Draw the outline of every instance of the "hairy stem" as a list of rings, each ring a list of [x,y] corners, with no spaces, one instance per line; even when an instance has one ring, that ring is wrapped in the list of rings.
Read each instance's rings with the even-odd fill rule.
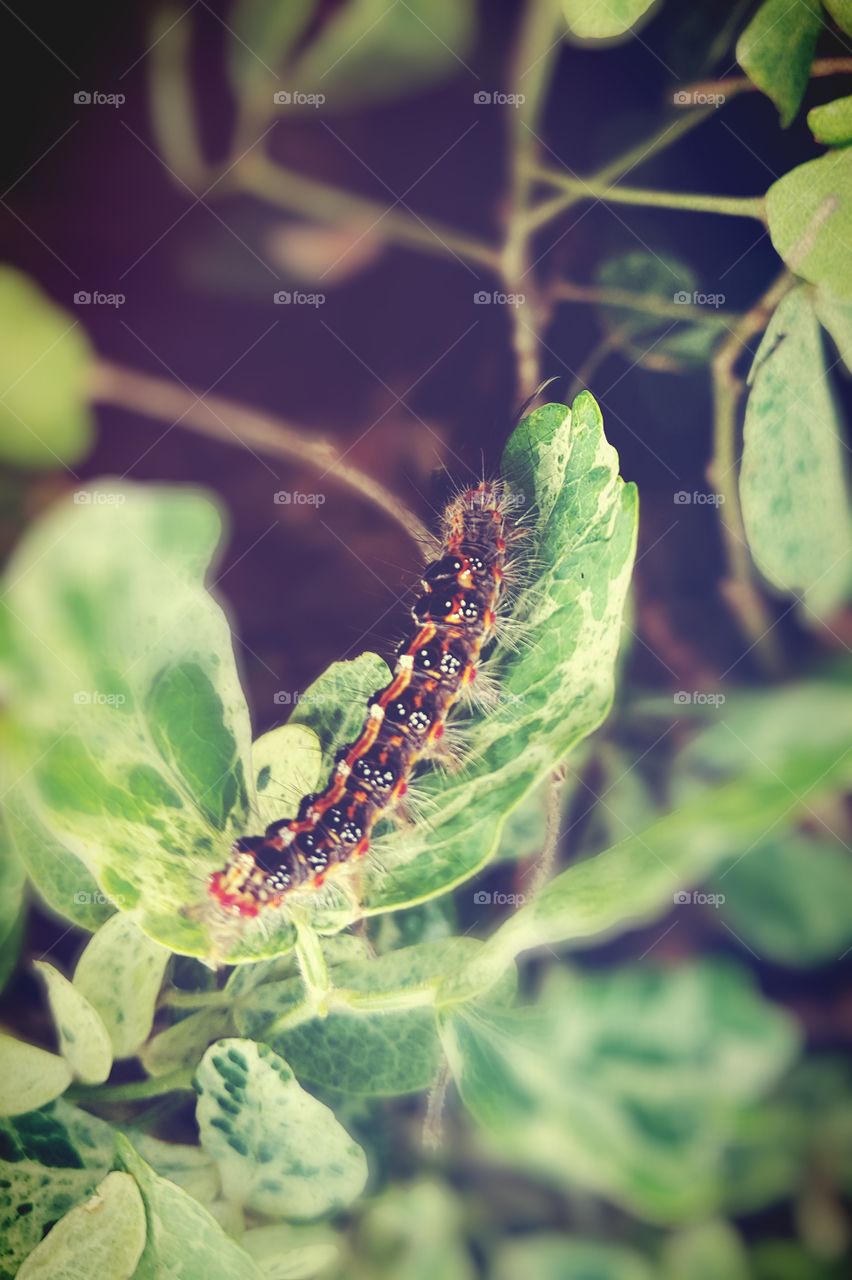
[[[201,395],[165,379],[139,372],[105,360],[97,360],[92,372],[90,392],[93,401],[118,407],[201,434],[227,444],[302,463],[359,493],[397,522],[420,547],[430,542],[429,530],[405,504],[377,481],[346,461],[336,445],[274,416],[216,395]]]

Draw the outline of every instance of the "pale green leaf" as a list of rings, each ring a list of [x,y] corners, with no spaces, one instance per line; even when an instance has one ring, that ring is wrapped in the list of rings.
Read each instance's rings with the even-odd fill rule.
[[[334,663],[301,694],[288,721],[289,726],[308,725],[319,740],[322,751],[322,765],[325,772],[330,769],[335,751],[339,746],[356,738],[362,727],[369,699],[374,692],[387,684],[392,676],[387,663],[376,654],[365,652],[354,659]]]
[[[455,1280],[473,1280],[476,1275],[465,1237],[469,1221],[466,1217],[464,1200],[451,1188],[435,1179],[423,1179],[412,1182],[399,1182],[389,1186],[366,1206],[357,1228],[357,1258],[361,1264],[356,1273],[359,1280]]]
[[[617,456],[604,437],[601,416],[593,397],[583,392],[570,410],[561,405],[548,405],[525,418],[508,443],[502,467],[519,496],[535,502],[540,521],[536,553],[542,567],[534,582],[519,595],[512,618],[523,630],[525,642],[517,652],[502,652],[497,666],[503,695],[496,709],[469,729],[470,764],[447,777],[423,779],[419,788],[436,803],[428,824],[380,841],[377,867],[366,867],[362,897],[368,914],[395,909],[448,891],[474,874],[496,851],[505,818],[572,748],[602,722],[610,707],[623,610],[635,549],[636,491],[619,478]]]
[[[845,366],[847,371],[852,372],[852,300],[842,301],[834,296],[827,288],[821,288],[816,291],[814,302],[815,309],[820,322],[830,335]]]
[[[293,722],[279,727],[261,736],[252,745],[252,765],[255,782],[259,830],[284,817],[295,815],[300,798],[316,789],[320,778],[322,756],[320,743],[316,733],[305,725]]]
[[[778,108],[782,126],[788,126],[796,116],[809,79],[810,68],[821,26],[820,0],[764,0],[736,44],[737,61],[755,85],[770,97]]]
[[[96,1274],[115,1280],[129,1280],[135,1273],[145,1243],[146,1233],[145,1209],[138,1188],[130,1174],[112,1171],[99,1185],[90,1199],[72,1209],[55,1225],[27,1259],[18,1273],[19,1280],[87,1280]]]
[[[314,9],[314,0],[290,0],[283,4],[278,0],[237,0],[229,13],[228,25],[231,38],[228,43],[229,67],[232,81],[236,93],[260,104],[263,99],[267,105],[272,102],[273,92],[285,86],[278,76],[292,58],[294,46],[303,34]]]
[[[20,466],[45,467],[71,466],[87,452],[92,442],[92,425],[86,390],[93,352],[78,318],[55,305],[29,278],[9,266],[0,267],[0,458]]]
[[[157,1174],[175,1184],[191,1196],[209,1208],[220,1192],[220,1181],[216,1165],[207,1153],[197,1146],[163,1141],[148,1134],[134,1131],[132,1136],[135,1150]]]
[[[70,1065],[61,1057],[0,1032],[0,1116],[14,1116],[37,1109],[61,1095],[72,1081]]]
[[[335,989],[341,989],[337,999],[332,991],[329,1013],[277,1030],[276,1023],[289,1008],[297,1006],[304,997],[301,979],[266,984],[242,1001],[235,1014],[238,1027],[244,1035],[264,1041],[284,1057],[300,1080],[354,1095],[391,1096],[428,1089],[436,1077],[442,1058],[431,995],[442,979],[455,972],[483,947],[475,939],[458,937],[406,947],[369,960],[353,960],[336,965],[332,974]],[[510,973],[492,998],[503,999],[514,989],[514,975]],[[413,1004],[419,992],[426,1000],[418,1007]],[[349,1007],[339,1007],[342,996],[351,1001]]]
[[[310,1280],[314,1277],[328,1272],[339,1258],[340,1250],[334,1233],[322,1226],[296,1226],[285,1223],[254,1228],[241,1236],[241,1246],[255,1262],[266,1280]]]
[[[353,1201],[363,1189],[368,1174],[364,1154],[327,1107],[302,1089],[285,1062],[268,1047],[245,1040],[231,1039],[218,1042],[207,1051],[197,1073],[196,1086],[199,1096],[196,1112],[203,1146],[219,1164],[224,1196],[270,1218],[307,1219],[336,1212]]]
[[[537,1280],[623,1280],[653,1280],[653,1273],[641,1256],[625,1247],[577,1238],[542,1234],[505,1244],[496,1252],[493,1280],[516,1280],[520,1277],[533,1277]]]
[[[570,31],[580,39],[605,39],[622,35],[636,25],[640,18],[650,10],[655,0],[562,0],[562,8]]]
[[[791,271],[812,283],[822,285],[842,299],[852,300],[852,148],[841,148],[794,168],[771,185],[765,197],[770,234],[774,247]]]
[[[60,503],[30,529],[12,560],[7,575],[8,632],[11,642],[8,709],[22,740],[19,763],[29,801],[55,838],[86,863],[102,889],[125,913],[132,912],[148,935],[179,951],[206,956],[210,943],[202,923],[183,909],[206,903],[205,872],[222,865],[235,836],[245,833],[249,810],[249,720],[232,655],[230,631],[222,611],[201,583],[219,535],[219,517],[211,504],[195,492],[103,480],[76,495],[85,501]],[[280,951],[280,938],[253,935],[239,948]],[[33,642],[32,636],[50,636],[50,646]]]
[[[214,1007],[200,1009],[181,1019],[152,1037],[143,1047],[139,1056],[146,1071],[153,1076],[161,1076],[183,1068],[195,1068],[210,1043],[231,1033],[231,1014],[227,1008]]]
[[[319,33],[283,77],[280,88],[325,94],[328,109],[339,111],[353,104],[364,104],[412,93],[452,74],[465,73],[475,27],[475,9],[470,0],[415,0],[389,5],[386,0],[351,0],[328,15]]]
[[[170,954],[165,948],[153,942],[124,913],[117,913],[106,922],[90,940],[79,959],[72,984],[99,1013],[107,1029],[117,1058],[133,1056],[150,1033],[158,995]]]
[[[0,1280],[13,1280],[25,1259],[38,1245],[47,1230],[61,1217],[90,1196],[107,1171],[79,1167],[47,1167],[37,1160],[21,1159],[14,1162],[0,1161]]]
[[[677,1221],[714,1209],[723,1193],[722,1153],[737,1110],[767,1092],[798,1048],[795,1026],[789,1017],[763,1000],[743,971],[726,962],[707,962],[667,969],[649,964],[576,979],[552,969],[536,1006],[508,1011],[458,1006],[441,1019],[449,1061],[463,1100],[481,1126],[484,1142],[504,1160],[562,1187],[580,1184],[653,1221]]]
[[[711,888],[726,898],[720,915],[747,947],[761,958],[800,969],[834,961],[852,947],[852,859],[842,844],[791,833],[784,837],[775,836],[755,847],[716,877]]]
[[[852,96],[847,96],[811,109],[808,113],[807,122],[816,141],[828,146],[845,146],[852,141]]]
[[[55,968],[46,962],[36,961],[33,966],[45,982],[51,1012],[59,1041],[60,1051],[70,1067],[76,1079],[89,1084],[101,1083],[107,1079],[112,1065],[112,1046],[108,1032],[98,1012],[80,991]]]
[[[19,788],[11,788],[4,798],[5,822],[10,842],[39,896],[48,907],[64,919],[71,921],[80,928],[93,932],[108,919],[115,909],[82,861],[69,849],[63,846],[25,804]]]
[[[740,488],[743,517],[749,546],[758,568],[775,587],[801,595],[808,610],[819,616],[832,612],[846,600],[852,578],[852,536],[842,428],[826,376],[822,338],[807,289],[798,288],[784,298],[773,316],[756,355],[750,377],[751,387],[746,406]]]
[[[17,962],[20,946],[25,909],[24,902],[24,892],[26,880],[25,869],[13,845],[5,816],[0,816],[0,992],[3,989]]]
[[[750,1280],[751,1276],[747,1253],[738,1234],[728,1223],[721,1220],[712,1220],[692,1227],[669,1238],[664,1245],[661,1261],[662,1280]]]
[[[848,35],[852,35],[852,0],[823,0],[824,7],[840,29]]]
[[[463,970],[444,984],[439,1000],[453,1000],[483,992],[524,949],[583,942],[597,936],[606,936],[619,924],[644,922],[670,909],[680,889],[701,881],[718,865],[754,845],[766,832],[784,821],[790,823],[814,801],[814,793],[844,785],[850,778],[845,719],[840,719],[832,736],[833,724],[825,725],[820,745],[786,743],[786,751],[767,753],[765,762],[751,753],[736,779],[714,788],[697,787],[681,808],[664,816],[626,840],[561,872],[531,901],[520,907],[491,937]]]
[[[261,1273],[247,1253],[229,1238],[206,1209],[174,1182],[157,1175],[126,1139],[120,1134],[117,1140],[118,1160],[121,1167],[135,1179],[144,1202],[147,1221],[147,1239],[133,1280],[260,1280]]]

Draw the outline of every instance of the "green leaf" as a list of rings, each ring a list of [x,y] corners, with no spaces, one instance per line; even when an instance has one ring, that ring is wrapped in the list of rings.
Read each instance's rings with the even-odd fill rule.
[[[352,0],[329,15],[318,34],[291,67],[281,87],[324,94],[329,108],[336,111],[415,92],[449,75],[468,70],[466,62],[475,32],[475,9],[470,0],[408,0],[403,4],[388,5],[385,0]]]
[[[71,1069],[63,1058],[0,1032],[0,1116],[14,1116],[37,1109],[62,1094],[71,1082]]]
[[[494,1280],[516,1280],[521,1276],[533,1277],[537,1280],[597,1280],[652,1280],[653,1273],[640,1255],[624,1247],[571,1237],[543,1234],[504,1244],[498,1251],[495,1259]],[[685,1275],[679,1280],[687,1280]]]
[[[392,1185],[368,1203],[357,1227],[357,1260],[361,1265],[355,1273],[364,1280],[440,1280],[473,1280],[478,1273],[473,1267],[465,1237],[468,1225],[461,1196],[437,1180],[422,1179],[417,1181]]]
[[[19,789],[12,788],[5,796],[5,822],[10,842],[38,894],[47,906],[63,918],[90,932],[94,932],[112,915],[115,909],[82,861],[60,843],[24,802]]]
[[[329,1012],[289,1028],[276,1030],[275,1023],[287,1009],[302,1000],[301,980],[265,984],[240,1004],[235,1014],[238,1027],[245,1036],[263,1040],[284,1057],[300,1080],[348,1093],[372,1096],[392,1096],[429,1089],[443,1060],[432,1001],[418,1007],[404,1007],[420,992],[427,995],[483,946],[471,938],[452,938],[396,950],[369,960],[343,962],[333,969],[334,987],[353,1000],[353,1008],[336,1008],[332,991]],[[503,998],[514,986],[514,974],[508,974],[503,990],[495,991],[495,998]]]
[[[821,28],[821,12],[818,0],[765,0],[738,40],[736,48],[737,61],[755,85],[770,97],[778,108],[782,126],[787,127],[796,116],[808,82],[817,39]]]
[[[742,765],[739,778],[722,786],[697,789],[683,806],[606,851],[566,869],[504,923],[438,995],[441,1001],[465,999],[484,991],[526,949],[580,942],[595,936],[606,936],[618,925],[650,920],[670,908],[683,886],[701,882],[714,867],[754,845],[769,830],[783,822],[791,823],[813,800],[814,792],[841,786],[850,778],[845,717],[835,724],[824,725],[821,746],[806,744],[798,751],[788,742],[784,751],[756,759],[754,754]]]
[[[653,5],[654,0],[562,0],[562,8],[570,31],[580,39],[605,39],[619,36],[630,30]]]
[[[852,299],[852,257],[846,248],[852,241],[852,148],[843,148],[796,167],[770,186],[765,200],[772,244],[789,269],[811,283],[822,285],[842,299]]]
[[[114,1280],[129,1280],[134,1275],[145,1244],[146,1232],[145,1209],[135,1181],[127,1173],[111,1172],[100,1184],[87,1202],[72,1209],[56,1224],[26,1260],[18,1273],[19,1280],[81,1280],[82,1276],[102,1275]]]
[[[0,819],[0,992],[4,987],[16,965],[20,948],[25,910],[24,893],[26,878],[24,867],[11,842],[7,822],[4,814]]]
[[[827,146],[845,146],[852,141],[852,96],[847,96],[811,109],[808,113],[807,122],[816,141]]]
[[[25,1258],[39,1243],[49,1228],[75,1205],[82,1203],[108,1173],[113,1160],[114,1132],[106,1123],[59,1100],[42,1109],[0,1121],[0,1149],[4,1158],[0,1161],[0,1280],[11,1280]]]
[[[448,777],[424,777],[418,788],[435,803],[428,822],[379,842],[378,866],[366,866],[362,896],[367,914],[391,910],[447,892],[482,868],[496,852],[505,818],[575,745],[603,721],[612,703],[615,664],[635,547],[636,491],[619,478],[617,456],[604,437],[602,418],[593,397],[583,392],[570,410],[561,405],[548,405],[525,418],[507,444],[503,470],[519,494],[535,501],[540,521],[536,555],[542,567],[534,582],[520,593],[512,615],[526,639],[519,651],[500,654],[498,672],[504,696],[495,710],[469,729],[470,764]]]
[[[165,1276],[173,1280],[260,1280],[261,1273],[246,1253],[228,1237],[215,1220],[196,1200],[173,1182],[157,1175],[123,1135],[117,1137],[118,1160],[121,1167],[134,1177],[144,1202],[147,1220],[147,1241],[133,1280],[161,1280]]]
[[[182,1068],[195,1068],[209,1044],[231,1032],[231,1012],[226,1008],[215,1007],[201,1009],[181,1019],[152,1038],[143,1048],[139,1056],[146,1071],[153,1076],[163,1076]]]
[[[721,916],[745,945],[762,958],[800,969],[831,962],[852,947],[852,861],[843,845],[792,833],[784,837],[772,837],[754,848],[715,878],[712,888],[726,895]]]
[[[291,59],[294,47],[303,34],[314,9],[314,0],[290,0],[286,5],[277,0],[238,0],[229,13],[229,31],[233,38],[228,43],[229,69],[236,95],[258,100],[264,95],[267,104],[271,103],[273,92],[282,88],[278,73]]]
[[[97,1011],[81,992],[56,969],[46,962],[36,961],[33,966],[45,981],[51,1012],[59,1039],[60,1051],[77,1079],[84,1083],[95,1084],[104,1082],[110,1073],[113,1054],[109,1035]]]
[[[333,663],[298,699],[287,726],[309,725],[314,734],[318,736],[322,752],[322,768],[326,773],[330,770],[335,752],[340,745],[350,742],[358,736],[364,720],[368,701],[373,693],[387,684],[391,677],[390,669],[385,661],[374,653],[365,652],[355,659]]]
[[[252,745],[252,766],[254,774],[257,802],[258,826],[262,829],[285,816],[295,815],[301,797],[315,790],[320,779],[322,758],[320,742],[316,733],[305,725],[293,722],[279,727],[261,736]]]
[[[101,890],[158,942],[188,954],[207,955],[210,943],[203,925],[183,910],[206,902],[205,873],[221,866],[234,837],[245,832],[249,808],[249,721],[233,659],[230,632],[221,609],[203,587],[202,578],[220,531],[219,517],[210,503],[193,491],[132,485],[106,480],[76,496],[87,501],[58,503],[24,538],[7,572],[5,601],[10,642],[9,708],[19,739],[18,762],[28,800],[52,834],[93,872]],[[280,934],[244,937],[234,948],[235,958],[280,951]]]
[[[88,405],[87,386],[92,349],[77,320],[52,302],[29,278],[11,267],[0,267],[0,458],[16,465],[31,467],[70,466],[82,457],[92,445],[92,424]]]
[[[663,1280],[750,1280],[751,1273],[746,1251],[736,1231],[724,1221],[716,1220],[697,1225],[667,1239],[661,1260]]]
[[[848,35],[852,35],[852,0],[823,0],[824,7],[840,29]]]
[[[838,299],[827,290],[823,288],[816,291],[814,302],[815,309],[820,322],[830,335],[847,370],[852,372],[852,300],[844,302]]]
[[[766,1091],[795,1054],[797,1036],[791,1019],[762,999],[743,970],[728,963],[710,961],[668,969],[649,964],[575,979],[552,969],[537,1006],[508,1012],[457,1007],[441,1019],[447,1054],[463,1100],[480,1125],[489,1148],[510,1163],[560,1186],[581,1184],[652,1221],[675,1221],[715,1209],[724,1190],[721,1156],[737,1111]]]
[[[231,1039],[218,1042],[207,1051],[196,1075],[197,1115],[202,1144],[219,1165],[225,1197],[267,1217],[299,1220],[334,1213],[352,1202],[363,1189],[367,1175],[366,1159],[360,1147],[350,1138],[329,1109],[301,1088],[286,1063],[268,1047],[245,1040]]]
[[[333,1232],[324,1227],[277,1224],[255,1228],[242,1235],[241,1246],[256,1263],[266,1280],[309,1280],[320,1273],[326,1274],[339,1257],[340,1249]]]
[[[783,299],[773,316],[756,355],[750,377],[751,387],[746,406],[740,490],[744,524],[753,558],[765,577],[776,587],[802,595],[807,609],[819,616],[831,613],[846,600],[852,578],[849,554],[852,544],[852,524],[844,475],[843,433],[827,378],[820,330],[807,290],[799,287]]]
[[[167,949],[151,941],[124,913],[118,913],[109,919],[91,939],[80,957],[74,974],[73,985],[99,1013],[107,1029],[117,1058],[132,1057],[149,1035],[153,1021],[157,998],[169,956]]]
[[[596,272],[597,283],[608,289],[623,290],[657,299],[667,304],[689,307],[706,306],[706,312],[697,323],[691,313],[684,316],[683,324],[669,316],[661,316],[624,306],[601,305],[597,308],[603,325],[609,334],[618,337],[621,348],[630,352],[636,363],[645,364],[647,355],[657,357],[664,355],[691,363],[705,363],[720,334],[727,331],[725,322],[714,315],[714,308],[725,303],[722,295],[698,290],[695,274],[689,266],[670,254],[641,250],[635,250],[606,260]]]
[[[175,1184],[196,1200],[209,1206],[218,1196],[221,1186],[217,1168],[212,1159],[198,1146],[162,1141],[152,1136],[133,1130],[133,1141],[135,1150],[157,1174]]]

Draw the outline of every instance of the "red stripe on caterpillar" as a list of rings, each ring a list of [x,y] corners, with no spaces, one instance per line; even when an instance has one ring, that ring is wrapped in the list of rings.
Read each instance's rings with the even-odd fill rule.
[[[208,892],[218,907],[233,917],[252,918],[283,903],[289,895],[322,885],[329,874],[366,854],[372,828],[405,794],[414,766],[434,752],[449,713],[465,687],[474,680],[482,651],[492,638],[505,581],[507,546],[522,533],[509,519],[507,494],[501,482],[485,482],[454,497],[443,515],[441,554],[424,568],[421,580],[423,591],[411,610],[415,626],[399,647],[392,681],[370,698],[367,715],[357,740],[339,750],[325,790],[302,798],[296,818],[271,823],[263,835],[242,837],[235,842],[226,866],[209,877]]]

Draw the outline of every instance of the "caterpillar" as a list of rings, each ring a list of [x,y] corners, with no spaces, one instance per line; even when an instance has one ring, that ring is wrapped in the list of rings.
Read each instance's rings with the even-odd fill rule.
[[[301,799],[296,818],[272,822],[262,835],[242,836],[234,842],[226,866],[209,877],[207,889],[214,903],[230,917],[253,918],[284,903],[290,894],[321,886],[332,872],[367,854],[372,828],[402,800],[416,765],[434,755],[451,709],[475,678],[484,650],[493,639],[506,584],[508,547],[525,532],[510,517],[511,497],[501,482],[483,482],[454,496],[442,515],[440,553],[422,570],[421,591],[411,610],[413,626],[397,650],[392,680],[369,699],[366,717],[356,740],[338,750],[326,789]]]

